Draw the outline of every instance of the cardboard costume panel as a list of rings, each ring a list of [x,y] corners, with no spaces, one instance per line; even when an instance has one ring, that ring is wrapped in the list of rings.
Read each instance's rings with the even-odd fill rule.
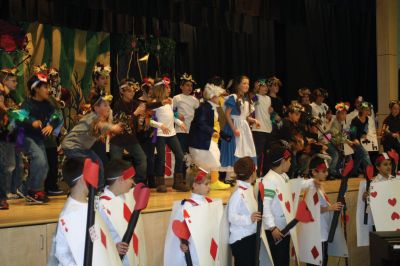
[[[100,199],[100,208],[102,208],[107,217],[118,234],[121,240],[126,230],[132,213],[133,213],[135,202],[133,195],[133,190],[131,190],[122,197],[115,197],[109,200],[105,199]],[[128,251],[126,255],[128,259],[130,265],[138,266],[139,265],[146,265],[147,255],[146,255],[144,235],[143,227],[143,223],[140,215],[135,229],[134,234],[130,243]]]
[[[296,227],[298,234],[299,239],[301,239],[301,243],[299,246],[299,253],[300,261],[316,265],[321,265],[323,260],[322,253],[321,231],[320,208],[319,194],[315,188],[311,188],[304,193],[306,204],[314,219],[314,221],[306,223],[299,223]]]
[[[101,266],[107,266],[111,265],[116,266],[122,265],[122,262],[120,258],[115,244],[107,227],[105,223],[101,217],[98,212],[96,212],[94,230],[94,236],[92,237],[93,243],[93,258],[92,265]]]
[[[400,229],[400,193],[399,195],[400,187],[400,179],[392,179],[390,180],[373,183],[371,183],[370,190],[370,204],[374,222],[377,231],[395,231]]]
[[[373,223],[372,214],[369,206],[367,210],[368,214],[368,220],[367,224],[364,224],[365,203],[363,199],[362,198],[366,190],[366,182],[365,180],[360,182],[359,187],[357,202],[356,222],[357,238],[357,245],[358,247],[363,246],[369,246],[369,234],[372,230]]]

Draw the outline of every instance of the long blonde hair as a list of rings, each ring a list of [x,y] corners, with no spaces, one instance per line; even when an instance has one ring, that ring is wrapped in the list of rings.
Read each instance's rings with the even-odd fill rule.
[[[155,82],[156,86],[155,84],[151,89],[151,98],[155,100],[157,102],[162,102],[166,99],[168,98],[168,94],[166,86],[163,82],[162,84],[162,79],[156,79]]]

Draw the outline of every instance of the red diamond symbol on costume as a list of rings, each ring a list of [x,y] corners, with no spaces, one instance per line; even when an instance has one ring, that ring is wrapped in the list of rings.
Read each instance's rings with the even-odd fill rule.
[[[102,229],[100,229],[101,239],[101,241],[104,247],[107,249],[106,235],[104,233]]]
[[[319,255],[319,253],[316,247],[315,246],[311,249],[311,253],[314,259],[316,259]]]
[[[123,213],[125,220],[129,223],[131,215],[131,211],[125,202],[123,206],[124,210],[123,208]]]
[[[210,253],[214,261],[215,261],[218,249],[218,246],[214,239],[212,237],[210,248]]]
[[[316,191],[315,194],[313,196],[314,205],[316,205],[317,204],[319,200],[318,194]]]
[[[137,236],[134,232],[132,239],[132,243],[134,252],[137,257],[138,255],[139,241]]]

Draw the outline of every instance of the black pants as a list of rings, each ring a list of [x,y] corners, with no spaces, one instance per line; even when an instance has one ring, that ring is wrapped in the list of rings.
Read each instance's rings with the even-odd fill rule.
[[[48,163],[49,169],[45,182],[45,191],[54,190],[58,190],[58,184],[57,186],[58,178],[58,160],[57,147],[49,147],[51,148],[46,148],[46,152]]]
[[[328,256],[327,252],[328,248],[328,243],[329,242],[326,241],[322,242],[322,266],[327,266],[328,264]],[[313,266],[315,264],[310,264],[308,263],[305,265],[309,266]]]
[[[266,230],[266,234],[271,253],[273,261],[274,261],[274,265],[285,266],[289,266],[290,264],[290,235],[288,235],[284,238],[277,244],[276,245],[271,232],[272,231]]]
[[[271,138],[271,133],[253,131],[253,137],[256,150],[257,160],[257,175],[260,176],[264,176],[268,171],[269,170],[267,158],[267,151],[269,146],[270,148]]]
[[[232,251],[233,256],[234,258],[235,266],[254,266],[255,264],[255,246],[256,234],[252,234],[252,235],[246,237],[233,243],[234,244],[230,244]]]

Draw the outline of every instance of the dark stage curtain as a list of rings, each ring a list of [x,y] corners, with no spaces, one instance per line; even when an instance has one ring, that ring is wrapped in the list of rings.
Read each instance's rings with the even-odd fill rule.
[[[362,95],[376,105],[376,57],[375,0],[146,0],[68,0],[1,0],[0,5],[0,18],[21,21],[33,21],[93,31],[106,31],[112,34],[127,34],[164,36],[175,40],[176,46],[175,74],[177,79],[183,72],[192,72],[201,87],[207,79],[214,75],[220,75],[227,79],[240,74],[248,74],[251,78],[266,77],[275,75],[281,78],[284,84],[281,93],[286,102],[296,97],[298,88],[305,86],[312,88],[321,87],[328,89],[330,94],[329,101],[332,106],[338,100],[352,100],[358,95]]]

